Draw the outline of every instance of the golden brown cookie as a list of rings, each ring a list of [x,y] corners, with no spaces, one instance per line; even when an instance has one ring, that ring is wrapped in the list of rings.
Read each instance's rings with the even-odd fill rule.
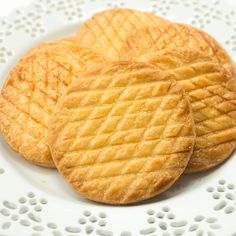
[[[75,38],[71,37],[69,38],[68,38],[56,40],[42,44],[37,47],[32,49],[25,57],[29,56],[32,54],[30,53],[37,54],[38,49],[39,51],[43,53],[47,54],[51,59],[52,60],[56,62],[61,66],[70,71],[76,76],[85,70],[88,70],[103,61],[103,57],[101,55],[94,52],[87,48],[82,48],[76,43]]]
[[[233,78],[235,75],[235,69],[232,61],[230,57],[224,49],[220,45],[217,41],[208,34],[189,25],[171,23],[169,24],[158,24],[155,26],[150,26],[140,29],[138,33],[136,31],[135,33],[131,32],[127,38],[126,42],[123,45],[123,47],[120,51],[121,58],[127,60],[131,60],[144,54],[151,53],[155,51],[158,51],[170,49],[174,49],[178,48],[193,51],[197,51],[206,56],[210,57],[217,62],[229,72]]]
[[[216,61],[198,52],[182,50],[180,49],[173,49],[143,54],[136,58],[137,61],[146,61],[154,65],[158,68],[171,74],[188,94],[190,98],[196,129],[196,142],[192,156],[187,167],[186,172],[196,172],[206,170],[219,164],[229,157],[236,147],[236,88],[235,81],[228,72],[227,70],[222,69]]]
[[[123,45],[126,40],[128,35],[138,33],[141,28],[148,26],[152,26],[165,24],[169,24],[168,21],[154,15],[155,14],[141,12],[136,10],[114,8],[116,9],[110,9],[96,14],[90,19],[83,24],[79,29],[77,36],[77,40],[80,46],[85,47],[89,47],[100,53],[105,57],[114,60],[120,60],[120,51]]]
[[[194,144],[195,136],[193,119],[188,100],[178,84],[164,73],[147,64],[123,62],[117,62],[103,65],[79,80],[73,82],[66,94],[59,99],[49,130],[50,147],[54,161],[58,169],[75,190],[89,199],[110,204],[126,204],[136,202],[153,197],[167,189],[175,182],[185,169],[189,160]]]
[[[10,73],[2,89],[0,97],[0,130],[6,140],[13,149],[19,153],[26,159],[38,165],[49,167],[54,167],[47,141],[49,120],[58,99],[65,91],[72,80],[79,79],[78,72],[86,70],[100,62],[103,61],[101,57],[87,49],[80,48],[77,44],[66,42],[61,40],[54,43],[50,43],[42,45],[37,48],[32,50],[20,60]]]

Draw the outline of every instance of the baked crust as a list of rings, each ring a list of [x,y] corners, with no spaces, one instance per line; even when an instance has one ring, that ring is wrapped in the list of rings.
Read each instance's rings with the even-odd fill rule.
[[[102,54],[106,58],[113,60],[118,60],[122,58],[121,51],[128,36],[132,34],[138,33],[141,28],[148,26],[154,26],[158,24],[169,24],[168,21],[151,13],[142,12],[137,10],[120,8],[116,8],[114,9],[109,9],[93,15],[91,18],[81,25],[77,34],[77,41],[79,45],[83,47],[87,47],[91,48],[97,52]]]
[[[136,202],[156,196],[171,186],[185,170],[193,149],[195,137],[194,124],[188,100],[179,85],[166,74],[147,64],[124,62],[108,63],[85,75],[82,79],[72,83],[67,93],[60,98],[49,129],[49,142],[54,161],[58,169],[76,191],[88,198],[96,201],[111,204],[126,204]]]
[[[219,164],[229,157],[234,150],[236,145],[236,87],[234,78],[232,78],[227,69],[222,68],[217,61],[198,52],[178,49],[168,49],[170,50],[154,51],[152,53],[140,54],[140,58],[135,54],[136,61],[145,61],[154,65],[159,69],[164,71],[170,73],[173,77],[181,86],[189,96],[196,128],[196,142],[192,156],[186,169],[188,173],[201,171],[209,169]]]
[[[71,81],[78,78],[80,72],[85,70],[99,62],[103,61],[101,57],[87,49],[83,49],[69,39],[65,39],[41,45],[33,49],[19,61],[10,73],[2,89],[0,97],[0,130],[6,140],[13,149],[19,153],[26,159],[31,162],[38,165],[48,167],[55,167],[50,152],[47,141],[47,131],[51,114],[58,99],[66,90]]]

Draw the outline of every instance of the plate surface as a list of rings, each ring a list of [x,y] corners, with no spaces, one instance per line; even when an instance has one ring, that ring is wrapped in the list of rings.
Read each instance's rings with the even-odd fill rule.
[[[89,201],[81,197],[73,191],[56,171],[34,166],[24,160],[11,150],[0,136],[0,236],[69,236],[73,235],[130,236],[148,235],[153,236],[175,236],[179,235],[196,236],[206,235],[213,236],[236,236],[236,173],[235,169],[236,163],[235,154],[221,166],[204,173],[184,176],[168,191],[153,200],[130,206],[116,207],[99,204]],[[236,2],[232,0],[141,0],[137,1],[129,0],[119,1],[105,0],[36,0],[29,7],[15,11],[5,19],[0,19],[0,85],[1,87],[8,72],[16,62],[27,50],[40,42],[74,34],[78,28],[79,24],[96,12],[113,7],[126,7],[153,12],[168,19],[191,24],[202,28],[215,37],[228,51],[236,61]]]

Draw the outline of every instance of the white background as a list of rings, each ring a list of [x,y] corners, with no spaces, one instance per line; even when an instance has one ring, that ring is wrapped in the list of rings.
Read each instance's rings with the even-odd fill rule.
[[[10,12],[16,8],[21,7],[23,7],[27,5],[32,1],[30,0],[0,0],[0,17],[2,17],[7,16]]]

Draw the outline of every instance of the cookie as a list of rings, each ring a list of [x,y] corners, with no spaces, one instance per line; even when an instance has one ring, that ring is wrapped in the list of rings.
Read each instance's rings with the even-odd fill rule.
[[[128,35],[138,33],[140,29],[146,26],[153,26],[161,24],[167,24],[167,21],[150,13],[145,13],[140,11],[128,9],[122,9],[116,8],[114,9],[110,9],[96,14],[90,19],[85,22],[79,29],[77,36],[77,40],[79,45],[83,47],[87,47],[91,48],[100,53],[105,57],[114,60],[120,60],[120,51],[123,45],[126,40]]]
[[[79,79],[79,72],[86,70],[102,61],[101,57],[87,49],[80,48],[77,44],[70,42],[61,40],[56,42],[42,45],[32,50],[20,60],[10,73],[2,89],[0,97],[0,130],[3,135],[10,146],[27,160],[40,166],[51,167],[55,166],[52,159],[47,140],[49,120],[58,99],[66,90],[71,81],[75,79]]]
[[[49,126],[49,142],[54,162],[60,172],[75,190],[87,198],[96,201],[111,204],[126,204],[140,201],[157,195],[170,187],[184,171],[191,155],[195,139],[194,124],[188,100],[179,85],[166,74],[147,64],[123,62],[117,62],[102,65],[91,73],[85,75],[82,79],[73,82],[66,93],[60,98]]]
[[[143,54],[136,58],[137,61],[145,61],[150,63],[158,68],[171,74],[178,82],[189,96],[192,108],[196,129],[196,142],[192,156],[186,169],[188,173],[201,171],[209,169],[219,164],[229,157],[236,147],[236,90],[235,81],[228,72],[228,70],[224,69],[214,60],[198,52],[189,51],[178,49],[173,49]]]
[[[133,32],[130,33],[120,52],[121,58],[127,60],[135,58],[147,53],[169,49],[173,49],[178,48],[193,51],[197,51],[206,56],[210,57],[221,65],[224,69],[228,71],[231,76],[236,78],[235,73],[236,71],[233,63],[230,57],[224,49],[220,45],[217,41],[208,34],[200,30],[188,25],[171,23],[169,24],[158,24],[154,27],[152,26],[144,27],[137,32],[133,33]]]
[[[43,53],[47,54],[48,57],[52,60],[56,62],[67,70],[71,71],[72,74],[76,76],[82,72],[88,70],[97,64],[102,63],[100,62],[104,60],[103,58],[100,54],[94,53],[91,49],[79,47],[74,37],[69,37],[71,38],[68,38],[56,40],[42,44],[41,45],[37,47],[32,49],[26,56],[28,56],[32,54],[30,53],[36,54],[38,50]]]

